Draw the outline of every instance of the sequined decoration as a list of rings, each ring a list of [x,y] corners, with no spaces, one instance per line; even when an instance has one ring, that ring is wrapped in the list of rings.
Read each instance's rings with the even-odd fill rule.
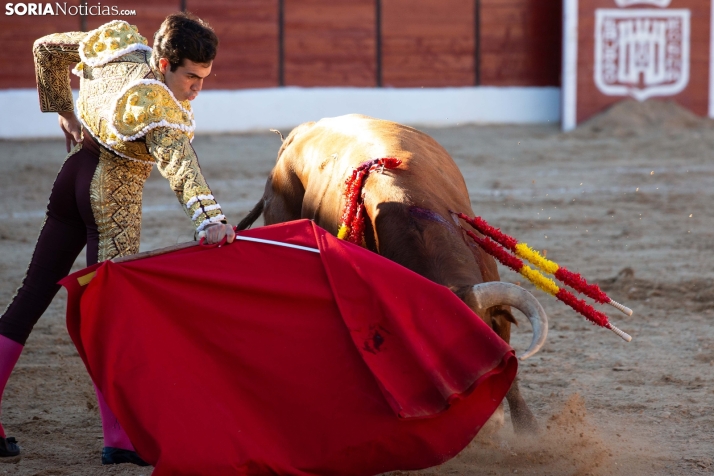
[[[65,112],[74,110],[73,100],[69,78],[69,66],[80,61],[78,50],[79,43],[87,34],[83,32],[68,32],[48,35],[35,41],[33,51],[40,106],[42,112]]]
[[[114,62],[98,67],[84,66],[79,98],[77,105],[79,116],[85,125],[92,133],[105,147],[110,148],[121,155],[142,160],[152,160],[143,141],[117,141],[109,125],[113,110],[123,91],[131,82],[153,76],[149,63],[150,58],[147,52],[139,51],[122,56],[122,61]]]
[[[118,257],[137,253],[139,250],[141,222],[142,193],[144,184],[150,173],[153,165],[151,162],[142,163],[138,161],[119,157],[100,146],[99,162],[90,186],[90,195],[93,212],[99,233],[99,243],[98,258],[100,262]]]
[[[80,53],[83,60],[92,65],[107,62],[113,58],[117,53],[121,54],[125,50],[133,45],[137,45],[146,46],[148,42],[143,36],[139,34],[137,27],[121,20],[116,20],[105,24],[94,30],[88,32],[85,39],[80,47]]]
[[[165,127],[151,130],[146,136],[146,144],[149,151],[156,161],[160,173],[169,180],[170,187],[176,194],[180,202],[185,205],[195,197],[203,195],[211,195],[211,191],[201,172],[197,157],[186,134],[177,130]],[[194,219],[194,215],[199,208],[203,209],[216,205],[216,201],[212,199],[197,200],[185,210],[188,216],[193,219],[196,228],[205,220],[221,216],[222,212],[220,208],[201,213]]]
[[[75,69],[81,80],[77,109],[82,124],[101,145],[100,162],[92,182],[91,195],[93,210],[100,234],[99,260],[105,260],[139,251],[142,188],[153,164],[157,164],[197,228],[225,219],[201,173],[196,155],[190,144],[193,133],[193,116],[188,101],[178,102],[161,82],[164,78],[158,70],[144,39],[134,26],[122,21],[112,21],[88,33],[63,33],[46,36],[35,42],[35,57],[41,108],[44,112],[73,110],[68,71],[70,64],[82,61]]]
[[[163,122],[165,126],[169,124],[174,128],[181,130],[188,134],[189,138],[193,138],[193,115],[187,102],[180,104],[162,83],[156,81],[152,84],[138,84],[130,87],[117,101],[113,116],[110,118],[118,133],[127,136],[141,135],[144,130],[152,124]],[[115,142],[116,137],[110,139]]]

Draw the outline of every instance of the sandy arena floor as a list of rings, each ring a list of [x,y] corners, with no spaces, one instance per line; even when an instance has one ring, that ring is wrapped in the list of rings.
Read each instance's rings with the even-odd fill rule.
[[[555,299],[534,290],[550,317],[550,331],[546,348],[519,368],[523,393],[543,427],[540,436],[531,439],[515,438],[509,424],[495,437],[476,440],[450,463],[415,474],[658,475],[712,474],[714,454],[714,212],[714,125],[695,119],[672,106],[626,105],[570,134],[561,134],[555,126],[468,126],[426,130],[451,152],[466,178],[476,213],[537,249],[546,249],[548,257],[600,284],[612,297],[634,309],[632,318],[605,307],[614,323],[635,337],[629,345],[607,330],[596,328]],[[0,465],[0,475],[149,475],[150,469],[126,465],[108,468],[98,464],[102,443],[100,421],[90,381],[63,325],[66,293],[62,289],[33,332],[4,394],[2,421],[9,434],[17,437],[25,453],[20,463]],[[49,191],[63,158],[63,141],[4,141],[0,143],[0,231],[0,309],[6,305],[22,279],[40,227]],[[281,142],[274,133],[229,136],[198,136],[194,142],[205,174],[232,222],[238,222],[259,198]],[[142,251],[192,239],[192,231],[166,181],[154,170],[145,188]],[[530,327],[520,315],[521,327],[515,331],[514,348],[524,350],[530,339]],[[504,281],[521,282],[517,274],[502,268]],[[84,267],[84,256],[79,257],[74,269]],[[200,436],[200,444],[210,444],[209,435]]]

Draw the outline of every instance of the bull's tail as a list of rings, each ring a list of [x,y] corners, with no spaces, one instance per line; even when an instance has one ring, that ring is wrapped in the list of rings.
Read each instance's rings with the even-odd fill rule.
[[[265,203],[262,197],[259,201],[248,214],[237,226],[236,229],[237,231],[244,230],[250,228],[253,224],[260,216],[263,212]]]

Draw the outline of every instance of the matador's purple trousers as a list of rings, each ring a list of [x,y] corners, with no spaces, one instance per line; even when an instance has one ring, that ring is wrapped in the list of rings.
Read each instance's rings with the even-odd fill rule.
[[[45,221],[43,225],[25,277],[15,296],[0,319],[0,400],[10,374],[33,327],[45,311],[60,288],[59,281],[68,275],[74,262],[86,244],[86,260],[88,266],[98,262],[99,233],[93,213],[90,198],[90,185],[99,161],[99,147],[90,134],[85,131],[81,149],[68,156],[55,181],[50,197]],[[96,387],[104,432],[105,446],[133,450],[133,447]],[[5,437],[5,431],[0,424],[0,437]]]

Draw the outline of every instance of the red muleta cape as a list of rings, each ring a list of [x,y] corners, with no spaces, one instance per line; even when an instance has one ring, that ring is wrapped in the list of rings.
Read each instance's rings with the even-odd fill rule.
[[[514,380],[518,364],[511,349],[449,290],[369,251],[339,240],[307,219],[243,232],[238,235],[318,248],[320,253],[243,240],[224,247],[198,246],[154,257],[119,264],[106,262],[73,274],[61,282],[69,291],[67,322],[69,332],[89,372],[143,459],[155,465],[154,475],[234,475],[238,474],[323,475],[369,475],[397,469],[418,469],[442,463],[463,449],[495,410]],[[95,277],[85,286],[88,272],[96,271]]]

